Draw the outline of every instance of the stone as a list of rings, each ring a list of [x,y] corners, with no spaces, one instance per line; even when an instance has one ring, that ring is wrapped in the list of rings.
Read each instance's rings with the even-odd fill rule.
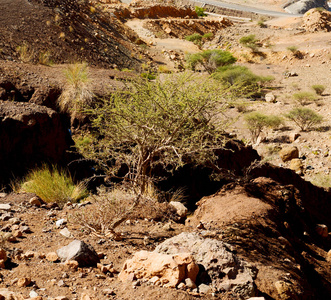
[[[37,295],[36,291],[32,290],[31,292],[30,290],[29,297],[31,298],[38,297],[38,293]]]
[[[6,203],[7,204],[2,204],[4,203],[0,204],[0,210],[9,211],[11,210],[11,205]]]
[[[68,229],[67,227],[66,227],[62,229],[59,233],[63,236],[67,238],[72,238],[72,234],[71,233]]]
[[[96,252],[93,248],[93,247],[79,240],[75,240],[68,245],[57,250],[57,254],[62,261],[74,260],[77,261],[80,267],[91,266],[96,266],[100,261],[100,260],[97,253]]]
[[[267,93],[265,96],[265,101],[269,103],[275,103],[276,99],[276,96],[272,93]]]
[[[46,254],[46,260],[50,261],[51,262],[55,262],[59,260],[59,257],[56,252],[50,252]]]
[[[188,278],[185,279],[185,284],[188,288],[193,289],[197,288],[196,284],[195,283],[192,279]]]
[[[279,296],[279,299],[284,300],[297,299],[294,294],[293,291],[292,285],[284,281],[278,281],[274,283],[274,285]]]
[[[178,284],[177,288],[181,290],[186,290],[186,286],[185,283],[182,282]]]
[[[96,298],[93,298],[87,294],[86,293],[82,293],[81,298],[80,296],[80,300],[93,300]]]
[[[23,296],[19,294],[8,290],[8,289],[3,288],[1,289],[0,290],[0,300],[24,300],[24,298]]]
[[[24,258],[26,259],[33,258],[35,256],[35,252],[33,251],[28,251],[24,253]]]
[[[296,132],[292,132],[294,133],[290,133],[289,136],[289,140],[291,143],[298,139],[300,136],[300,134]]]
[[[279,151],[279,155],[283,162],[286,162],[291,160],[295,158],[299,158],[299,151],[297,147],[295,146],[288,146],[283,148]]]
[[[59,219],[61,220],[57,220],[55,224],[56,224],[56,227],[61,227],[59,226],[63,225],[67,223],[67,220],[65,219]]]
[[[23,277],[23,278],[18,279],[17,284],[18,287],[24,287],[28,286],[31,282],[31,279],[27,277]]]
[[[179,217],[184,218],[187,216],[188,209],[180,202],[176,201],[171,201],[169,204],[173,207],[175,208],[176,212]]]
[[[297,158],[290,160],[290,164],[289,168],[297,173],[297,174],[302,175],[303,175],[303,167],[304,167],[302,162],[301,159]]]
[[[326,258],[328,262],[331,262],[331,250],[329,250],[327,254],[327,257]]]
[[[115,295],[115,293],[113,289],[108,288],[106,289],[105,289],[102,291],[104,295]]]
[[[208,294],[212,292],[212,290],[210,286],[206,284],[200,284],[198,288],[200,293],[204,294]]]
[[[101,272],[106,273],[107,273],[109,269],[105,266],[100,263],[99,264],[98,262],[97,267]]]
[[[329,237],[328,236],[328,227],[326,225],[322,224],[318,224],[317,226],[316,224],[316,232],[321,236],[325,238]]]
[[[137,279],[144,279],[149,280],[156,276],[160,281],[163,286],[165,284],[169,287],[175,287],[187,277],[188,277],[195,281],[197,273],[196,271],[200,268],[195,263],[193,257],[188,253],[180,253],[171,255],[145,251],[139,251],[134,254],[132,258],[126,261],[118,277],[122,281],[127,281],[130,275],[134,274]],[[189,264],[191,273],[189,272],[188,268]]]
[[[16,238],[22,237],[23,235],[22,231],[18,230],[14,230],[13,232],[12,230],[12,235]]]
[[[40,207],[42,203],[39,197],[37,196],[33,197],[29,200],[29,202],[30,204],[37,207]]]
[[[6,261],[7,259],[7,255],[6,251],[2,248],[0,248],[0,259]]]
[[[79,267],[79,263],[77,261],[73,260],[69,260],[65,262],[65,266],[69,269],[77,269]]]
[[[196,264],[200,265],[205,270],[198,274],[197,279],[193,282],[207,283],[209,284],[211,279],[211,284],[215,290],[220,292],[224,291],[224,284],[230,286],[231,290],[239,294],[244,298],[253,296],[255,292],[254,280],[257,272],[255,268],[248,263],[238,258],[230,251],[231,246],[221,241],[209,238],[203,238],[197,233],[190,233],[184,232],[176,236],[166,240],[156,247],[154,252],[168,254],[174,254],[184,252],[192,254]],[[222,278],[218,274],[225,274]]]

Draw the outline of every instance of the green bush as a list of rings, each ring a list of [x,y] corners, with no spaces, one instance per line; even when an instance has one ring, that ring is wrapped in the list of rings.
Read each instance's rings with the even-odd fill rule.
[[[302,91],[304,92],[300,92],[293,94],[293,97],[297,103],[298,102],[301,105],[306,105],[313,101],[316,101],[318,99],[316,95],[316,94],[310,92]]]
[[[262,131],[266,128],[278,128],[283,122],[281,118],[277,116],[271,115],[268,116],[258,112],[253,112],[248,114],[244,117],[247,127],[250,132],[251,136],[253,142],[256,142]]]
[[[41,198],[44,202],[55,202],[61,206],[63,206],[67,201],[76,202],[87,197],[88,193],[84,185],[82,184],[75,185],[72,179],[67,172],[54,166],[50,168],[46,165],[44,165],[40,168],[32,171],[25,177],[23,181],[20,185],[20,190],[27,192],[34,193]]]
[[[240,37],[239,43],[245,47],[250,49],[254,52],[258,50],[258,40],[254,34],[250,34],[252,35],[245,36],[241,38]]]
[[[271,77],[265,77],[254,74],[251,70],[244,66],[240,66],[228,65],[230,66],[219,67],[213,75],[214,78],[221,81],[223,85],[229,88],[229,90],[234,97],[247,97],[258,96],[261,94],[261,90],[265,83],[274,79]]]
[[[315,125],[319,124],[323,121],[323,117],[312,110],[307,108],[295,108],[285,115],[285,117],[292,121],[303,131],[311,130],[311,128]]]
[[[191,35],[185,37],[186,40],[192,42],[200,47],[201,47],[204,41],[209,40],[213,38],[213,33],[207,33],[203,35],[200,35],[199,33],[195,33]]]
[[[316,93],[318,95],[322,95],[325,90],[326,89],[324,85],[313,85],[312,88]]]
[[[195,12],[196,12],[198,16],[203,17],[208,15],[205,13],[205,9],[201,7],[197,6],[195,6]]]
[[[202,52],[193,54],[189,54],[186,56],[186,60],[189,67],[194,71],[197,65],[202,65],[209,74],[213,73],[219,67],[229,65],[235,63],[237,59],[229,52],[228,51],[218,50],[214,49],[216,50],[206,50]]]

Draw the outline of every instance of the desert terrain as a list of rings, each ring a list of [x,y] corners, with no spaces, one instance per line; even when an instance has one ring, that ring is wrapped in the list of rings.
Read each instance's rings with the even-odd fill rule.
[[[302,16],[272,17],[225,10],[217,12],[208,5],[199,17],[195,5],[189,1],[47,0],[0,0],[0,180],[0,299],[61,300],[147,299],[247,299],[255,300],[316,299],[324,300],[331,298],[331,235],[328,230],[331,226],[331,110],[329,104],[331,100],[331,13],[320,9],[312,9]],[[221,105],[221,133],[212,155],[213,163],[202,159],[195,162],[193,153],[183,155],[183,160],[177,166],[174,162],[180,155],[176,151],[174,160],[160,162],[171,150],[155,152],[143,177],[159,176],[137,193],[137,185],[131,185],[130,169],[121,159],[135,152],[136,140],[120,141],[108,157],[101,156],[108,150],[105,140],[117,129],[102,116],[104,99],[112,99],[109,110],[114,112],[117,92],[131,100],[126,102],[133,115],[144,93],[131,93],[130,85],[146,81],[149,98],[157,97],[158,84],[172,80],[174,94],[178,83],[189,74],[198,80],[188,92],[192,99],[198,94],[201,102],[209,99],[222,99],[214,108],[215,112]],[[215,74],[201,64],[192,69],[188,63],[188,56],[208,51],[227,51],[235,58],[231,65],[247,68],[260,78],[252,93],[238,93],[244,86],[232,89],[220,80],[214,90],[222,92],[205,97],[199,84],[215,80]],[[50,199],[41,193],[28,191],[27,186],[35,180],[26,175],[45,167],[64,170],[63,176],[69,175],[75,186],[84,186],[84,195],[80,198],[72,196]],[[318,120],[303,128],[287,116],[299,107],[319,115]],[[281,12],[284,1],[225,1],[230,3]],[[248,123],[255,112],[263,119],[278,118],[277,126],[270,123]],[[80,96],[89,105],[86,110],[71,106]],[[58,179],[52,177],[42,189],[54,191]],[[193,128],[203,128],[204,119],[198,115],[193,118]],[[157,133],[170,131],[172,125],[163,114],[157,122],[170,125]],[[70,70],[83,73],[77,84],[70,76]],[[141,125],[149,132],[157,131],[156,124]],[[248,36],[255,41],[248,46],[239,41]],[[180,123],[183,135],[191,129],[190,125]],[[118,167],[117,173],[104,171],[105,164],[108,169]],[[209,131],[219,135],[217,126],[213,125]],[[110,227],[119,220],[115,231]],[[186,119],[184,114],[173,121]],[[199,40],[187,38],[195,34]],[[61,99],[69,99],[63,107]]]

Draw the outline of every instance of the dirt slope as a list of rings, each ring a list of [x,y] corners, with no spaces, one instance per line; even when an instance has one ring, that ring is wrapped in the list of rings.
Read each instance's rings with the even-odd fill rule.
[[[0,19],[0,58],[10,60],[18,60],[24,51],[28,61],[38,62],[40,55],[49,52],[54,63],[58,63],[80,61],[85,60],[91,65],[109,67],[113,64],[123,67],[134,68],[139,64],[137,59],[139,50],[132,42],[136,40],[137,36],[114,17],[100,10],[95,6],[76,1],[38,0],[1,0],[0,5],[1,14]],[[26,44],[26,51],[17,49]]]

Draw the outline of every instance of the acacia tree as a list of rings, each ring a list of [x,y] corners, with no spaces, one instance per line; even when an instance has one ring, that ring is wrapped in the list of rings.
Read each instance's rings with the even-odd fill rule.
[[[185,73],[181,75],[173,75],[163,80],[158,79],[154,82],[141,78],[126,84],[126,88],[113,94],[99,103],[88,111],[92,120],[94,141],[83,149],[85,155],[98,160],[101,166],[105,168],[110,176],[118,176],[117,170],[125,165],[127,170],[122,182],[128,183],[137,195],[132,207],[128,209],[126,213],[113,222],[112,230],[127,218],[127,216],[138,204],[145,191],[147,184],[156,179],[150,174],[154,164],[171,165],[177,167],[183,165],[188,157],[192,161],[200,162],[203,160],[214,161],[214,150],[222,146],[222,135],[224,127],[224,122],[221,117],[225,106],[223,99],[223,90],[212,78],[204,79],[200,76]],[[110,164],[111,160],[116,162]]]

